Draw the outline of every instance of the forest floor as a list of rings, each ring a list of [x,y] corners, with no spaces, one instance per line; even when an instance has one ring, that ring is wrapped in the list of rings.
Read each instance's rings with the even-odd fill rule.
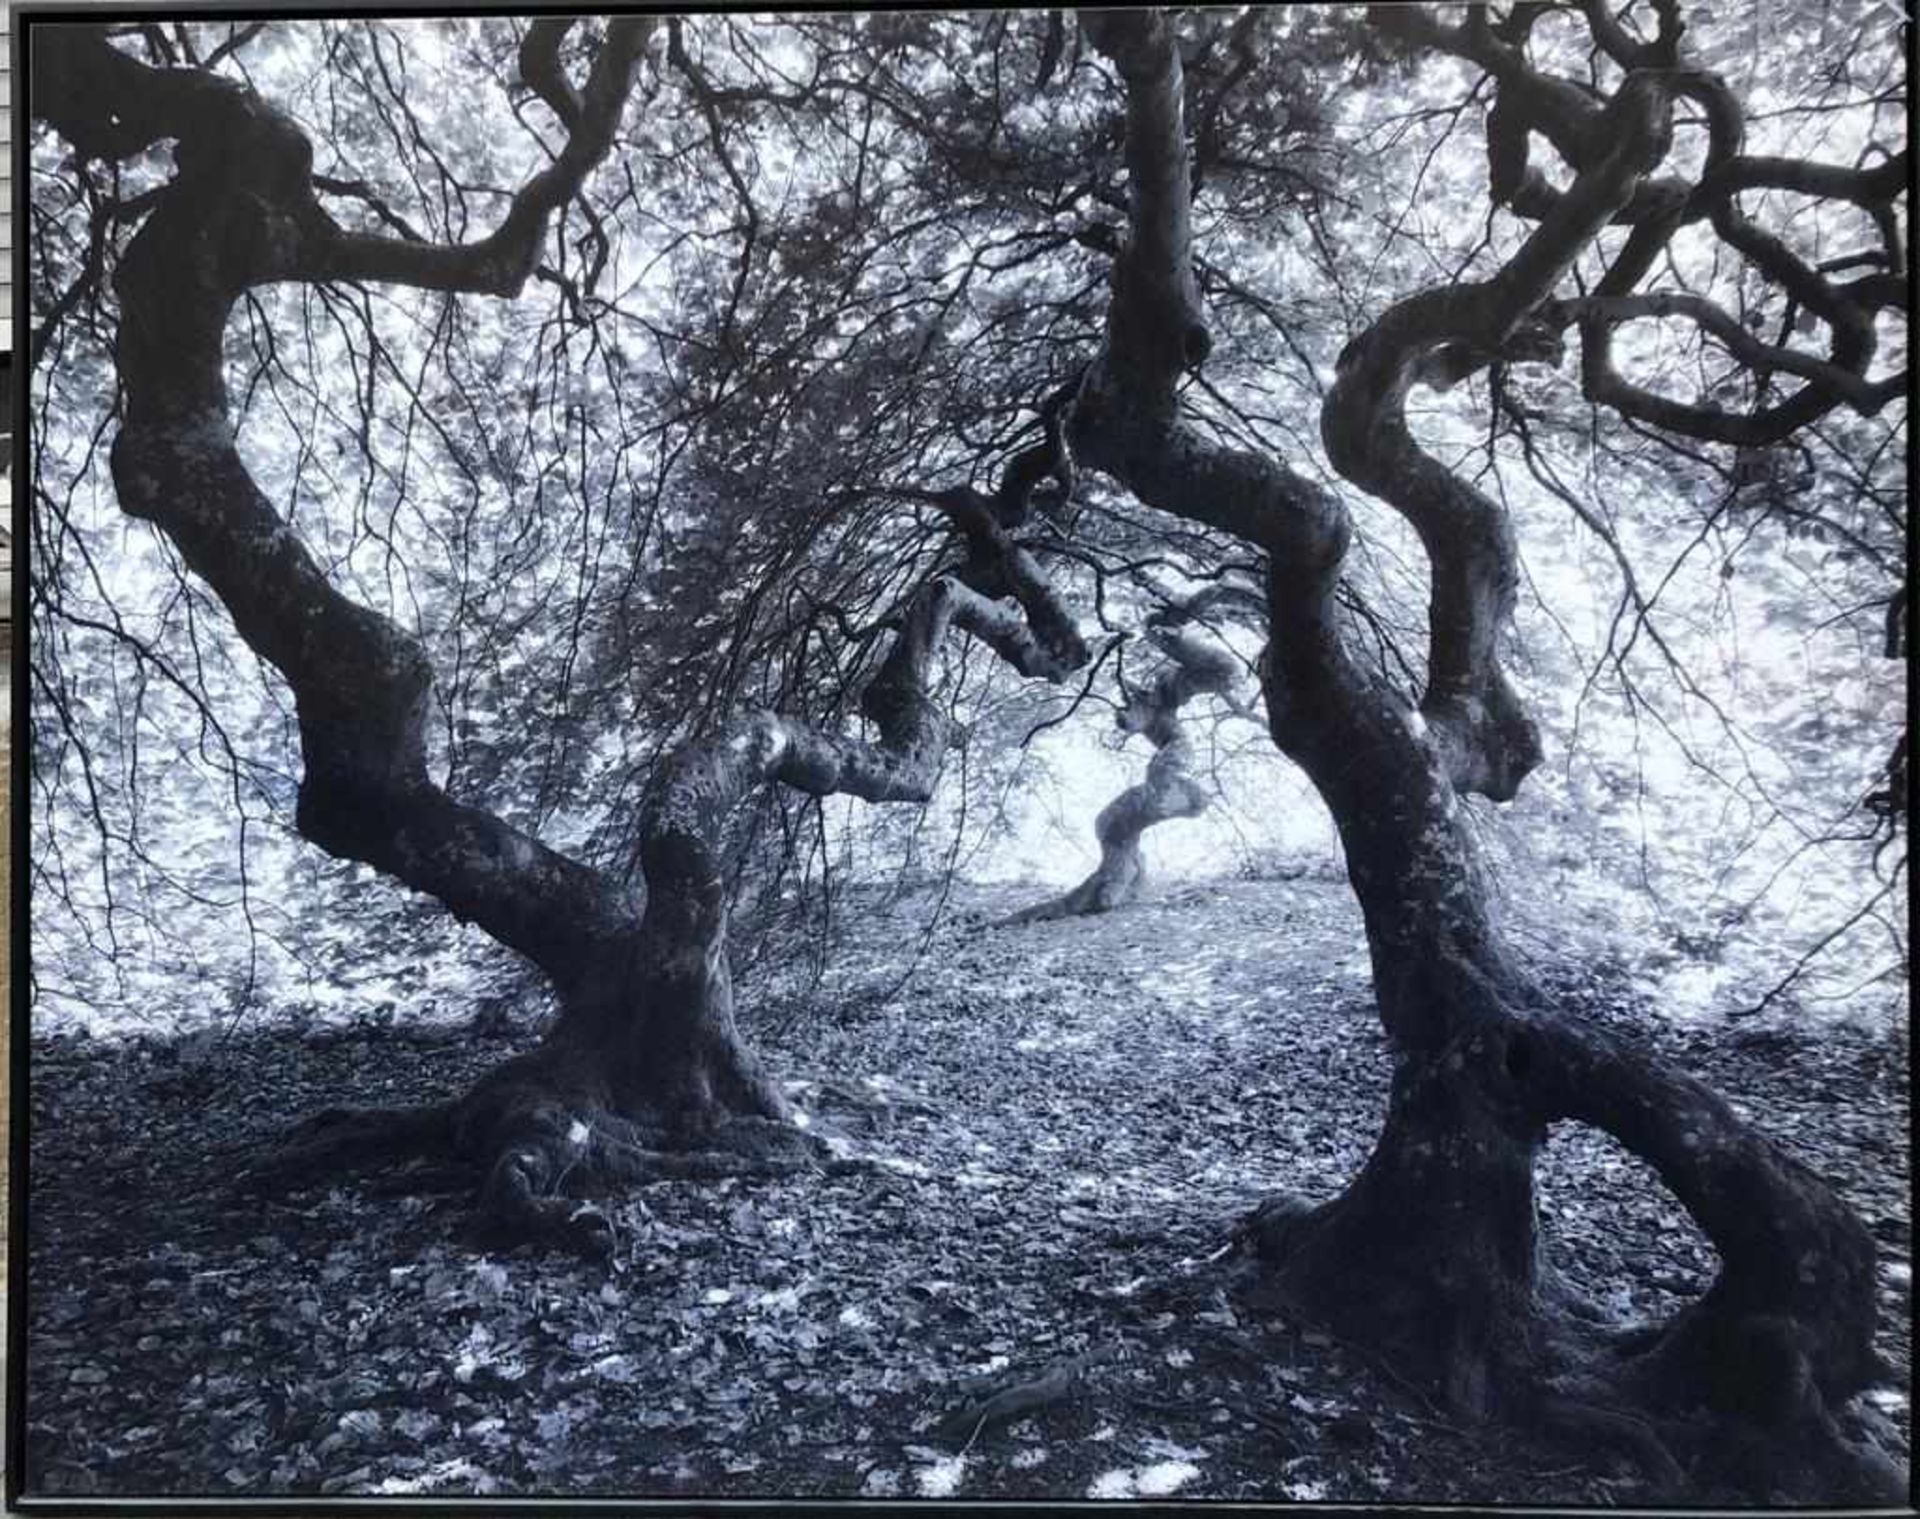
[[[58,1038],[34,1048],[27,1426],[30,1493],[584,1493],[1633,1503],[1641,1474],[1613,1453],[1458,1428],[1380,1368],[1311,1328],[1257,1316],[1227,1290],[1221,1254],[1234,1221],[1270,1189],[1330,1195],[1365,1158],[1383,1106],[1388,1067],[1352,896],[1334,880],[1305,877],[1180,888],[1107,918],[994,928],[1032,894],[959,888],[924,946],[929,897],[853,913],[833,970],[809,988],[797,969],[739,977],[752,1035],[813,1116],[882,1161],[870,1172],[643,1188],[614,1207],[622,1241],[613,1271],[532,1250],[486,1254],[468,1240],[469,1196],[356,1177],[268,1202],[238,1197],[227,1179],[302,1110],[448,1096],[533,1035],[501,1021],[251,1033],[184,1044]],[[1901,1384],[1868,1395],[1904,1446],[1911,1314],[1906,1033],[1663,1024],[1595,970],[1567,993],[1678,1057],[1839,1186],[1882,1244],[1883,1345]],[[1625,1317],[1663,1315],[1709,1280],[1712,1252],[1647,1170],[1605,1138],[1578,1128],[1554,1136],[1539,1175],[1547,1247],[1561,1268]],[[921,948],[911,985],[887,994]]]

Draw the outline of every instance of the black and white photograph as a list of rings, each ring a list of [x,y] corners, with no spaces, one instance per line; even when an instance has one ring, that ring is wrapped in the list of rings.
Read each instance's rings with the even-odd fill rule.
[[[93,4],[12,5],[9,699],[11,958],[5,1485],[21,1512],[354,1505],[486,1513],[490,1503],[648,1500],[708,1512],[739,1500],[1900,1510],[1911,1502],[1909,763],[1910,19],[1889,0],[1595,0],[911,11]]]

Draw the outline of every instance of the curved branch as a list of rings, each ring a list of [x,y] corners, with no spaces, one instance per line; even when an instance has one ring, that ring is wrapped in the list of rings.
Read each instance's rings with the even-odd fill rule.
[[[1628,297],[1651,269],[1676,227],[1705,213],[1718,236],[1787,292],[1792,301],[1829,324],[1833,337],[1824,370],[1795,394],[1771,407],[1743,413],[1669,399],[1626,380],[1612,364],[1611,339],[1616,320],[1597,308],[1580,321],[1583,392],[1589,400],[1612,407],[1626,417],[1689,437],[1747,447],[1770,447],[1816,421],[1845,400],[1875,411],[1902,387],[1864,379],[1877,347],[1874,316],[1884,304],[1882,281],[1873,277],[1841,287],[1801,260],[1781,240],[1757,225],[1738,206],[1738,192],[1745,187],[1796,187],[1796,167],[1779,160],[1746,158],[1740,154],[1743,128],[1740,108],[1723,82],[1698,70],[1676,74],[1677,89],[1706,107],[1710,126],[1709,166],[1699,185],[1663,218],[1643,224],[1626,243],[1591,298],[1606,302]],[[1822,187],[1880,211],[1890,269],[1900,264],[1898,225],[1886,203],[1892,193],[1880,167],[1870,171],[1833,171],[1829,166],[1800,164],[1798,184]]]
[[[1417,530],[1432,566],[1428,682],[1420,711],[1440,742],[1454,787],[1508,800],[1541,757],[1539,735],[1500,668],[1496,643],[1511,614],[1517,582],[1516,548],[1505,508],[1419,448],[1406,422],[1405,401],[1415,383],[1450,385],[1491,360],[1559,360],[1558,336],[1534,317],[1570,264],[1634,193],[1665,150],[1667,95],[1649,76],[1637,76],[1606,111],[1611,149],[1576,181],[1499,271],[1480,284],[1436,287],[1395,304],[1345,350],[1322,410],[1322,433],[1331,461],[1344,477],[1395,507]]]
[[[983,509],[955,515],[974,562],[988,561],[1015,604],[981,594],[953,574],[938,574],[916,592],[885,660],[862,694],[862,710],[878,732],[877,744],[775,712],[751,712],[683,748],[666,762],[642,810],[640,855],[648,885],[647,905],[619,1000],[575,1009],[577,1025],[592,1040],[624,1019],[634,983],[655,1014],[648,1038],[658,1044],[663,1020],[679,1020],[686,1035],[730,1029],[731,990],[726,948],[728,914],[725,839],[738,804],[768,783],[783,784],[816,796],[844,794],[875,802],[924,802],[930,798],[952,727],[930,692],[932,667],[951,626],[969,633],[1022,673],[1059,681],[1089,657],[1070,613],[1028,555],[1012,543]],[[736,1079],[755,1088],[761,1108],[776,1111],[780,1101],[748,1064]],[[929,499],[966,501],[968,492],[943,492]]]
[[[559,57],[560,48],[572,24],[569,19],[541,16],[530,23],[519,50],[517,61],[521,81],[550,107],[570,135],[581,129],[584,103],[563,72]]]
[[[1525,218],[1539,220],[1557,209],[1563,196],[1530,161],[1530,134],[1537,131],[1577,173],[1594,168],[1614,147],[1605,99],[1586,83],[1534,69],[1525,61],[1524,32],[1513,36],[1486,25],[1478,10],[1470,10],[1466,21],[1449,27],[1422,5],[1373,5],[1368,12],[1371,23],[1407,46],[1445,52],[1479,65],[1498,86],[1486,125],[1490,192],[1494,202]],[[1640,185],[1608,214],[1611,222],[1634,226],[1660,217],[1685,188],[1675,180],[1663,179]],[[1633,44],[1636,53],[1649,56],[1656,48]]]
[[[1659,80],[1658,94],[1692,99],[1704,112],[1708,137],[1707,170],[1692,187],[1671,176],[1643,179],[1608,217],[1636,228],[1584,310],[1581,326],[1583,387],[1588,399],[1644,423],[1693,438],[1753,447],[1775,444],[1844,402],[1871,414],[1903,391],[1901,380],[1865,378],[1876,348],[1875,313],[1903,303],[1904,246],[1893,204],[1906,185],[1909,158],[1903,150],[1866,169],[1744,153],[1745,111],[1724,79],[1681,58],[1682,23],[1676,5],[1659,6],[1659,36],[1649,44],[1632,39],[1605,0],[1583,0],[1582,8],[1597,47],[1630,72],[1611,103],[1586,86],[1529,66],[1520,36],[1504,36],[1475,11],[1459,25],[1445,25],[1424,7],[1374,7],[1374,22],[1411,45],[1446,52],[1481,66],[1498,84],[1487,126],[1490,184],[1494,201],[1543,224],[1560,215],[1619,140],[1614,119],[1629,93]],[[1730,353],[1757,372],[1795,372],[1809,384],[1773,407],[1744,414],[1672,400],[1624,380],[1611,363],[1611,333],[1619,321],[1644,312],[1609,304],[1630,297],[1680,227],[1706,219],[1718,237],[1832,330],[1831,352],[1822,361],[1734,336],[1702,301],[1685,312],[1727,340]],[[1881,232],[1887,275],[1838,286],[1745,214],[1737,197],[1747,190],[1779,190],[1858,205],[1872,215]],[[1571,192],[1556,192],[1528,161],[1530,134],[1538,131],[1580,176]],[[1668,314],[1680,314],[1685,297],[1643,297],[1671,302]],[[1649,174],[1667,150],[1664,123]]]
[[[1748,189],[1778,189],[1822,199],[1844,200],[1869,210],[1895,200],[1908,185],[1911,175],[1910,153],[1905,149],[1866,169],[1783,157],[1740,155],[1723,163],[1703,180],[1699,192],[1703,198],[1724,196]]]
[[[521,53],[523,78],[558,114],[569,135],[557,159],[517,190],[497,230],[474,243],[449,247],[346,232],[332,225],[319,238],[308,277],[375,280],[444,290],[512,296],[518,294],[534,271],[550,216],[578,193],[587,176],[609,153],[631,89],[636,67],[654,26],[654,17],[640,16],[609,20],[583,90],[576,96],[558,68],[557,51],[561,33],[569,23],[544,18],[534,23]]]
[[[311,143],[297,125],[242,86],[199,70],[151,68],[113,47],[102,28],[85,25],[51,25],[35,37],[33,108],[85,155],[122,159],[168,137],[178,138],[176,186],[218,184],[236,202],[245,197],[253,244],[244,250],[246,284],[279,279],[366,279],[458,292],[516,295],[532,274],[551,214],[571,198],[610,149],[654,18],[636,17],[609,21],[584,89],[576,98],[558,68],[557,49],[566,22],[538,21],[522,50],[522,65],[533,70],[529,83],[559,114],[569,133],[555,161],[518,188],[499,227],[476,243],[445,245],[343,230],[313,194]]]
[[[1660,0],[1657,6],[1659,33],[1652,42],[1643,42],[1633,37],[1612,10],[1608,0],[1581,0],[1581,5],[1596,43],[1624,70],[1672,64],[1684,27],[1676,0]]]
[[[1751,369],[1785,372],[1810,381],[1815,389],[1830,393],[1864,415],[1873,415],[1905,390],[1904,374],[1877,383],[1867,381],[1859,373],[1810,354],[1762,342],[1719,305],[1702,296],[1683,292],[1653,292],[1630,296],[1592,297],[1563,302],[1561,310],[1579,319],[1596,319],[1610,327],[1645,318],[1685,317],[1720,340],[1733,357]],[[1721,441],[1746,442],[1770,432],[1779,425],[1759,418],[1719,413],[1729,423],[1746,424],[1747,436],[1723,437]],[[1687,408],[1686,415],[1696,418],[1708,412],[1706,408]],[[1696,435],[1702,423],[1695,421],[1686,429]],[[1613,395],[1615,386],[1603,382],[1603,393]],[[1631,389],[1621,381],[1619,389]]]
[[[1183,110],[1183,71],[1168,17],[1156,10],[1085,12],[1081,23],[1097,49],[1113,61],[1127,85],[1126,161],[1129,173],[1128,240],[1113,262],[1108,351],[1102,362],[1134,368],[1166,411],[1179,375],[1204,363],[1212,344],[1193,268],[1190,212],[1191,170]]]
[[[1697,1386],[1724,1383],[1762,1350],[1777,1350],[1790,1364],[1765,1369],[1780,1386],[1722,1387],[1724,1402],[1781,1396],[1800,1374],[1834,1407],[1881,1374],[1872,1349],[1877,1289],[1872,1238],[1842,1201],[1809,1169],[1760,1136],[1709,1089],[1656,1063],[1596,1029],[1577,1029],[1541,1020],[1506,1031],[1500,1061],[1530,1111],[1546,1123],[1567,1118],[1594,1125],[1650,1164],[1711,1240],[1723,1264],[1710,1292],[1683,1311],[1667,1329],[1643,1373]],[[1769,1334],[1790,1334],[1792,1340],[1777,1347],[1752,1342]]]

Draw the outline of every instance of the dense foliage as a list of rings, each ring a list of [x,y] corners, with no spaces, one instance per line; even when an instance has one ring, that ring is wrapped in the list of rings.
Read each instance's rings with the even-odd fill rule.
[[[322,284],[265,290],[230,332],[229,364],[248,465],[354,596],[421,631],[435,659],[436,772],[561,846],[630,857],[637,791],[658,755],[744,701],[845,717],[904,591],[942,551],[937,521],[887,488],[989,480],[1098,332],[1115,217],[1118,101],[1073,25],[1010,12],[984,27],[942,16],[676,20],[654,53],[613,157],[561,219],[529,295],[517,302]],[[1672,448],[1582,401],[1565,376],[1521,367],[1415,403],[1422,440],[1511,505],[1526,565],[1514,675],[1546,730],[1549,761],[1511,809],[1484,812],[1492,842],[1593,928],[1579,950],[1625,962],[1678,1013],[1779,1005],[1856,1013],[1894,1007],[1905,972],[1903,851],[1869,808],[1903,715],[1892,629],[1903,582],[1905,406],[1833,415],[1786,449]],[[34,146],[35,987],[49,1015],[198,1020],[163,993],[185,969],[223,1011],[466,999],[489,951],[359,869],[322,860],[289,836],[297,758],[289,702],[159,540],[119,516],[103,472],[117,394],[107,356],[115,256],[168,167],[165,147],[115,169],[79,161],[43,126]],[[1187,41],[1196,141],[1198,275],[1215,312],[1217,354],[1188,400],[1221,433],[1315,460],[1314,412],[1342,345],[1403,290],[1498,264],[1527,224],[1484,209],[1483,93],[1451,58],[1402,63],[1352,14],[1206,13]],[[1054,569],[1114,648],[1082,700],[1024,688],[962,652],[949,690],[974,739],[926,820],[770,796],[752,839],[771,900],[841,870],[1073,875],[1091,856],[1091,813],[1144,765],[1143,743],[1114,755],[1114,689],[1153,603],[1234,568],[1236,549],[1086,486]],[[515,82],[515,23],[470,21],[199,23],[127,38],[244,77],[310,129],[339,216],[433,238],[470,237],[535,161],[552,122]],[[1755,100],[1750,149],[1863,161],[1901,135],[1898,38],[1877,6],[1831,8],[1761,35],[1737,18],[1696,26]],[[1208,736],[1226,806],[1149,841],[1177,873],[1207,874],[1331,847],[1323,811],[1246,724],[1220,706]],[[1382,660],[1417,683],[1425,565],[1400,519],[1353,491],[1363,528],[1351,593],[1380,633]],[[1622,333],[1630,372],[1656,386],[1762,399],[1717,346],[1656,323]],[[1679,238],[1674,275],[1792,346],[1815,324],[1703,238]],[[1809,260],[1857,259],[1873,231],[1770,190],[1756,199]],[[1546,59],[1573,39],[1547,17],[1531,44]],[[1887,316],[1883,364],[1904,363],[1904,324]]]

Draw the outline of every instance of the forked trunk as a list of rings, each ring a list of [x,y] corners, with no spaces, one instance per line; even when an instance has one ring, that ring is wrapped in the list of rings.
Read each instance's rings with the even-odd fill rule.
[[[822,1159],[806,1134],[790,1124],[791,1106],[736,1030],[728,944],[729,906],[723,861],[730,821],[743,800],[775,783],[816,795],[845,794],[876,802],[924,802],[932,793],[951,727],[930,691],[933,666],[951,627],[963,629],[1023,673],[1057,679],[1086,659],[1086,645],[1037,566],[971,492],[951,492],[936,498],[965,536],[972,566],[989,568],[1010,601],[984,595],[952,575],[937,575],[914,593],[883,663],[863,691],[862,706],[877,735],[872,742],[767,711],[751,712],[671,756],[650,788],[638,823],[648,902],[635,934],[567,976],[561,1016],[539,1048],[492,1073],[458,1106],[456,1145],[493,1163],[484,1193],[487,1215],[512,1232],[549,1234],[592,1254],[608,1254],[614,1246],[611,1223],[598,1209],[565,1201],[560,1189],[663,1172],[683,1175]]]

